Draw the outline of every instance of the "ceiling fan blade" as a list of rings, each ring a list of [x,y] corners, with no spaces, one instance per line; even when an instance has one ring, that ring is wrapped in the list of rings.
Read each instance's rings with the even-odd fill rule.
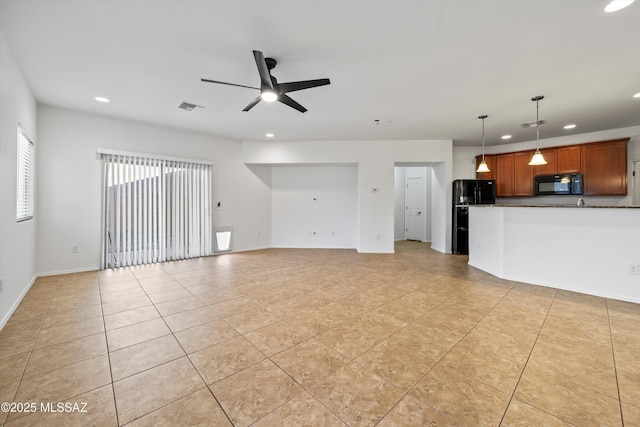
[[[307,111],[307,109],[291,98],[283,93],[281,93],[278,98],[278,101],[295,109],[303,113]]]
[[[207,79],[201,78],[202,83],[203,82],[207,82],[221,84],[233,86],[248,88],[253,89],[260,90],[260,88],[243,85],[232,83],[225,82]]]
[[[261,101],[261,96],[259,96],[255,99],[242,110],[246,112],[250,110],[257,104]]]
[[[261,80],[261,90],[267,88],[273,91],[273,85],[270,74],[269,70],[266,63],[265,58],[262,52],[254,50],[253,52],[256,63],[259,73]]]
[[[278,86],[281,93],[286,93],[306,89],[330,84],[330,80],[325,78],[326,79],[319,79],[302,81],[282,83],[279,83]]]

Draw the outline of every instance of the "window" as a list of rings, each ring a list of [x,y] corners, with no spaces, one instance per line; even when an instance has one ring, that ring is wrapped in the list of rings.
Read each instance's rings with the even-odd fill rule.
[[[134,155],[102,153],[104,161],[104,222],[103,227],[104,237],[102,268],[108,268],[143,264],[211,255],[212,251],[211,180],[211,165],[207,164]]]
[[[19,126],[18,128],[17,165],[17,221],[20,222],[33,218],[34,205],[33,201],[34,195],[34,174],[33,170],[34,166],[34,144],[22,130]]]

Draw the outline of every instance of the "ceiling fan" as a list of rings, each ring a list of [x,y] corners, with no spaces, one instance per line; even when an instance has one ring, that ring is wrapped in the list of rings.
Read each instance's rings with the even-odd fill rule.
[[[232,83],[225,82],[201,78],[201,81],[260,90],[260,95],[245,107],[242,111],[248,111],[261,101],[269,102],[278,101],[295,109],[303,113],[308,110],[286,94],[291,92],[330,84],[330,79],[319,79],[282,83],[278,83],[276,78],[271,75],[271,70],[276,67],[277,61],[272,58],[265,58],[261,51],[253,50],[253,54],[256,62],[261,82],[260,88]]]

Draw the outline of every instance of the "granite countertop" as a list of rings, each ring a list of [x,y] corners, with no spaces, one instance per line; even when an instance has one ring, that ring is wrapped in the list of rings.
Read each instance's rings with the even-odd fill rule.
[[[578,208],[582,209],[587,208],[596,208],[619,209],[640,209],[640,205],[623,206],[605,205],[589,205],[577,206],[576,204],[556,205],[541,205],[519,204],[494,204],[490,205],[471,205],[477,207],[511,207],[544,208]]]

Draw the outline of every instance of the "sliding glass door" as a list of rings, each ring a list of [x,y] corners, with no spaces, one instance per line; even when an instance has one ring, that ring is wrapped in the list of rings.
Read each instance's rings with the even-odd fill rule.
[[[211,178],[211,165],[171,160],[114,154],[103,154],[104,166],[104,188],[103,199],[104,211],[102,268],[108,268],[142,264],[210,255],[212,251]]]

